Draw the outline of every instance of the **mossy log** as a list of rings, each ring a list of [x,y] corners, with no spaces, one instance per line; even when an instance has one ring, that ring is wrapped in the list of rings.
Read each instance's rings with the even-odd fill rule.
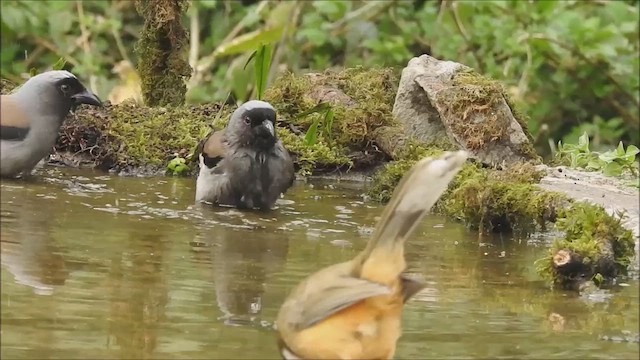
[[[621,224],[621,216],[611,216],[601,206],[583,202],[575,202],[560,212],[556,225],[558,229],[565,232],[564,238],[555,241],[548,254],[545,258],[539,260],[538,271],[541,275],[551,279],[554,285],[560,288],[578,290],[584,282],[592,281],[600,286],[608,286],[619,274],[625,274],[630,263],[635,254],[633,234]]]
[[[186,83],[192,71],[187,59],[188,34],[182,23],[181,17],[191,3],[187,0],[136,0],[135,4],[138,12],[144,19],[144,26],[135,50],[138,58],[137,70],[140,76],[143,99],[148,106],[181,105],[185,103]]]

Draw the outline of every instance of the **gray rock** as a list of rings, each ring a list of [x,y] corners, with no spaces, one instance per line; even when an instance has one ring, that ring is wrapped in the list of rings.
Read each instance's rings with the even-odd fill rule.
[[[513,115],[509,106],[504,98],[500,84],[473,73],[471,68],[461,64],[449,61],[441,61],[427,55],[409,60],[407,67],[403,70],[392,114],[402,123],[406,134],[425,143],[429,143],[446,139],[457,146],[470,152],[472,157],[486,164],[495,165],[507,164],[519,161],[538,159],[523,128]]]

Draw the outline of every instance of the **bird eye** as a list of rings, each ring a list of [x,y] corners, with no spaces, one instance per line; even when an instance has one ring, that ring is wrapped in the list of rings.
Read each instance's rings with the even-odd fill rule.
[[[67,92],[69,89],[69,85],[66,84],[62,84],[60,87],[60,88],[63,92]]]
[[[249,117],[245,117],[244,120],[245,124],[250,125],[251,123],[251,119]]]

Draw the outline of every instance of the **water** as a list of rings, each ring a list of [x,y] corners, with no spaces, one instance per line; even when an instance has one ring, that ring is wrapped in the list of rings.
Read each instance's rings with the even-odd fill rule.
[[[1,200],[2,291],[1,296],[1,359],[95,358],[278,359],[272,323],[286,294],[303,277],[324,266],[350,258],[363,248],[383,207],[361,201],[359,185],[321,183],[297,184],[274,211],[264,214],[192,206],[195,182],[190,179],[156,178],[147,179],[115,177],[96,172],[46,168],[33,182],[2,181]],[[639,316],[638,279],[624,279],[625,284],[611,291],[598,291],[586,296],[550,291],[537,278],[532,263],[544,253],[548,235],[525,240],[499,236],[480,238],[457,223],[435,216],[427,217],[406,247],[409,269],[430,285],[405,307],[404,332],[398,344],[396,359],[524,358],[537,359],[597,358],[638,359],[638,344],[598,340],[600,336],[624,336],[624,331],[638,332]]]

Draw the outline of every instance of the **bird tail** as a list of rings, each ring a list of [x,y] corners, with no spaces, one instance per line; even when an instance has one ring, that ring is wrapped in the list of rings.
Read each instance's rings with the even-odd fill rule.
[[[363,276],[371,280],[386,283],[385,278],[396,278],[400,272],[404,270],[404,257],[403,250],[404,240],[408,238],[426,213],[446,190],[450,182],[462,167],[467,158],[467,154],[464,150],[454,152],[447,152],[437,158],[425,158],[416,163],[402,179],[396,188],[390,201],[385,208],[371,240],[360,255],[363,266],[361,270]],[[366,276],[367,268],[370,276]],[[390,265],[394,269],[387,269]]]

